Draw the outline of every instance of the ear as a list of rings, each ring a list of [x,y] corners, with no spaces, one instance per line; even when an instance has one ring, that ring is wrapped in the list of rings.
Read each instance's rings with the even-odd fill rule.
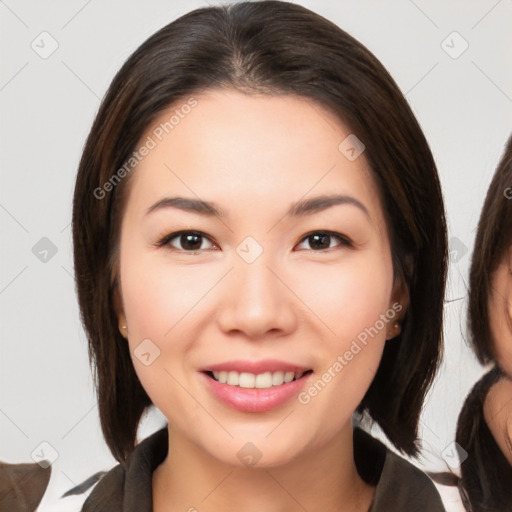
[[[114,308],[118,321],[118,327],[120,331],[122,336],[126,338],[128,333],[127,325],[126,321],[126,317],[124,313],[124,307],[122,301],[121,293],[120,289],[120,285],[116,284],[113,293],[113,304]]]
[[[394,284],[389,305],[389,310],[395,312],[395,316],[391,318],[388,324],[386,340],[394,338],[400,334],[402,329],[401,321],[409,306],[410,300],[408,287],[403,278],[398,278]]]

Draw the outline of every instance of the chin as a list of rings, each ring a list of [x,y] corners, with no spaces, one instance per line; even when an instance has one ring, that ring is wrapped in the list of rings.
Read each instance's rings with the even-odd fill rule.
[[[291,446],[284,445],[278,442],[270,442],[263,437],[260,441],[256,437],[252,442],[249,434],[244,440],[236,439],[224,443],[223,449],[219,450],[215,448],[210,450],[205,447],[212,457],[227,465],[239,468],[251,469],[252,468],[256,469],[273,468],[285,465],[294,461],[300,454],[297,450],[297,445],[290,439]]]

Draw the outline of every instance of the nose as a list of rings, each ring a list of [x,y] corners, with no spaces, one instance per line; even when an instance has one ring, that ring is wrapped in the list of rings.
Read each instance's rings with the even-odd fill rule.
[[[220,303],[220,310],[217,317],[219,326],[224,332],[232,334],[235,332],[242,333],[250,339],[259,339],[282,336],[293,331],[296,327],[298,310],[294,305],[294,295],[287,284],[284,276],[265,258],[264,253],[255,261],[249,264],[236,255],[235,267],[229,274],[223,285],[224,294]]]

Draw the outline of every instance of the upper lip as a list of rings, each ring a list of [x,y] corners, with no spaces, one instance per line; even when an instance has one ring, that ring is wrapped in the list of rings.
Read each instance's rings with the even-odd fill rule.
[[[304,372],[310,369],[310,368],[283,361],[272,359],[266,359],[258,361],[240,360],[233,360],[207,366],[206,366],[200,370],[204,372],[211,371],[236,371],[240,373],[245,372],[255,374],[255,375],[267,372],[275,372],[279,371],[288,372]]]

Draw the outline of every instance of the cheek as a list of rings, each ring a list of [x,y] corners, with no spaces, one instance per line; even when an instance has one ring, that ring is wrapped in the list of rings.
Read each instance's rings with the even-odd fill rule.
[[[302,293],[309,289],[307,296],[308,305],[322,321],[324,336],[320,335],[319,344],[315,347],[323,366],[318,373],[317,378],[301,397],[302,403],[313,403],[332,419],[333,423],[346,420],[347,411],[352,412],[359,404],[371,383],[378,368],[385,345],[388,326],[394,322],[399,313],[391,307],[392,275],[392,268],[383,257],[380,261],[360,258],[358,263],[351,266],[349,272],[336,272],[331,268],[319,270],[307,280],[303,279]]]
[[[175,266],[158,263],[146,256],[131,259],[127,257],[121,276],[125,313],[130,332],[128,341],[134,368],[140,382],[153,403],[168,419],[171,424],[177,412],[186,409],[188,418],[201,418],[202,410],[184,390],[190,388],[190,371],[187,367],[188,355],[194,346],[195,334],[200,328],[198,318],[201,313],[201,299],[213,285],[214,276],[210,273],[180,270]]]
[[[495,289],[488,302],[489,326],[494,344],[494,349],[500,366],[510,375],[512,375],[512,333],[509,321],[510,309],[505,302],[504,298],[506,291],[503,289]]]
[[[353,257],[353,264],[338,269],[330,266],[317,266],[314,272],[306,273],[301,277],[297,295],[301,296],[310,309],[320,318],[331,333],[330,339],[334,338],[336,343],[343,343],[356,336],[366,328],[374,326],[380,315],[386,312],[390,305],[392,282],[392,268],[384,259]]]
[[[193,270],[180,268],[175,265],[156,262],[154,258],[142,255],[138,258],[126,258],[125,270],[121,275],[125,313],[130,326],[130,334],[136,338],[147,337],[153,337],[157,340],[161,340],[172,335],[175,330],[187,322],[187,315],[191,314],[198,303],[212,285],[214,281],[212,274],[197,268]]]

